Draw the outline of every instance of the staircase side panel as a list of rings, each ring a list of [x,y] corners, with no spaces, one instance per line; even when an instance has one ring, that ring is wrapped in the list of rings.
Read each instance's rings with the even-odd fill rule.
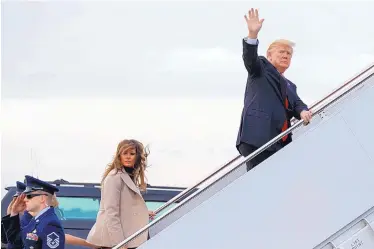
[[[229,185],[176,221],[140,247],[156,249],[165,247],[174,249],[207,248],[285,248],[291,249],[312,248],[339,230],[358,216],[374,206],[374,162],[372,158],[372,147],[370,138],[373,134],[371,125],[374,121],[373,115],[362,114],[374,106],[374,87],[366,87],[364,91],[356,91],[351,101],[343,101],[339,112],[322,121],[315,127],[307,131],[295,141],[254,169]],[[369,80],[365,85],[373,85],[373,79]],[[354,117],[358,122],[348,122]]]

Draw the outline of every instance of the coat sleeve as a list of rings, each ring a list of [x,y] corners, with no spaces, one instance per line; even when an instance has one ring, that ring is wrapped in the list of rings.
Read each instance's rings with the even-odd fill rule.
[[[103,205],[105,210],[106,222],[110,238],[110,242],[114,245],[118,244],[125,239],[123,233],[123,229],[121,224],[120,215],[120,199],[122,187],[122,181],[120,175],[116,174],[117,175],[108,175],[103,188],[103,197],[102,195]]]
[[[253,41],[249,42],[245,37],[242,41],[243,45],[243,52],[242,56],[244,63],[245,66],[249,75],[253,76],[257,76],[261,75],[263,68],[262,62],[261,61],[258,56],[258,41],[257,39],[253,45]]]
[[[20,220],[19,215],[13,216],[12,216],[6,215],[8,216],[3,217],[1,222],[3,227],[3,230],[5,233],[6,238],[9,245],[14,248],[22,248],[21,229],[20,224]]]
[[[301,119],[300,114],[303,110],[309,110],[307,106],[300,98],[296,93],[292,93],[293,97],[291,98],[293,103],[292,102],[293,110],[293,115],[296,119],[300,120]]]
[[[3,219],[7,219],[9,216],[8,214],[6,217],[5,215],[2,219],[1,224],[1,243],[5,244],[9,243],[8,242],[4,226],[3,221]]]

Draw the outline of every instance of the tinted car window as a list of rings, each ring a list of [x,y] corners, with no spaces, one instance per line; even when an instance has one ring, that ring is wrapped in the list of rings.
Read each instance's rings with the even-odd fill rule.
[[[60,210],[60,214],[57,215],[63,220],[78,220],[76,219],[83,220],[81,219],[90,220],[96,220],[96,217],[99,210],[100,203],[100,199],[95,198],[75,197],[58,197],[59,205],[56,211]],[[154,201],[146,201],[147,209],[153,211],[162,206],[166,202]],[[174,203],[167,208],[158,214],[158,216],[160,215],[175,205]]]
[[[148,210],[150,210],[154,211],[158,208],[162,206],[162,205],[166,203],[164,202],[148,201],[147,200],[146,204],[148,208]],[[168,207],[156,215],[159,216],[161,215],[169,209],[175,206],[176,204],[174,203],[172,204]]]
[[[58,208],[62,213],[62,219],[66,220],[81,219],[95,220],[98,212],[100,203],[98,198],[73,197],[58,197],[59,204]]]

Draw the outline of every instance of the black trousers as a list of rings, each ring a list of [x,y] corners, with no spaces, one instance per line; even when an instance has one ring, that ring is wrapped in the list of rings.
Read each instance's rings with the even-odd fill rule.
[[[271,151],[265,150],[255,157],[247,162],[246,161],[247,167],[247,171],[251,170],[252,169],[265,160],[275,153],[277,151]],[[247,144],[242,142],[239,146],[238,149],[241,155],[245,157],[249,155],[258,149],[257,147]]]

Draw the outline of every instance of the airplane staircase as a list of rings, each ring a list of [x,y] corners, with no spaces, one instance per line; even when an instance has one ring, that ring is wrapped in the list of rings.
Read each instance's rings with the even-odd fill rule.
[[[157,210],[164,213],[115,247],[119,248],[149,229],[151,239],[138,248],[151,249],[171,248],[175,249],[194,248],[277,248],[298,249],[302,248],[319,249],[374,249],[374,142],[374,76],[374,63],[311,107],[314,117],[309,125],[303,126],[301,121],[293,121],[292,127],[277,136],[247,157],[238,156],[178,195]],[[293,142],[250,171],[246,171],[245,163],[257,155],[290,132],[293,132]],[[170,205],[179,201],[177,205],[170,209]]]

